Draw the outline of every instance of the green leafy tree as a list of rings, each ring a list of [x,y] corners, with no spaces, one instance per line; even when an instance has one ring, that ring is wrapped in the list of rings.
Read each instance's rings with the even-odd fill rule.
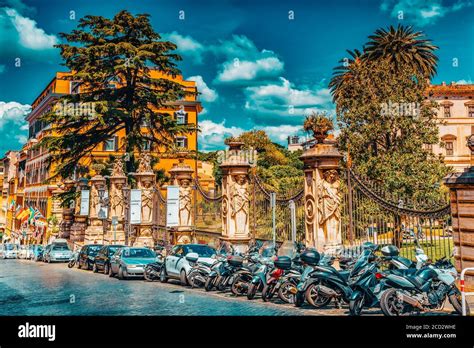
[[[74,103],[94,103],[94,114],[85,116],[54,111],[45,115],[41,120],[53,126],[53,131],[38,144],[47,147],[51,153],[50,161],[56,165],[56,174],[66,178],[73,173],[81,158],[91,153],[94,148],[120,131],[125,130],[125,142],[119,148],[126,151],[132,159],[127,162],[127,171],[134,171],[134,152],[141,152],[143,143],[149,142],[157,149],[166,149],[174,147],[174,135],[195,129],[191,125],[179,125],[171,115],[160,111],[174,102],[184,97],[187,93],[181,84],[166,77],[174,77],[181,74],[175,63],[182,58],[173,52],[177,47],[174,43],[162,40],[152,27],[147,14],[139,14],[135,16],[126,11],[121,11],[111,19],[100,16],[86,16],[79,21],[78,28],[69,33],[59,34],[67,43],[58,44],[66,66],[74,73],[68,79],[79,82],[80,93],[63,96],[59,102]],[[152,69],[162,73],[161,77],[152,77]],[[141,131],[146,123],[149,132]]]

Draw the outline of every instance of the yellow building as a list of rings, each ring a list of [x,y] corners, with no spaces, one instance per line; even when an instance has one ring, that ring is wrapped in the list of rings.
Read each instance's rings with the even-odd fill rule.
[[[53,110],[57,110],[58,105],[57,101],[62,96],[74,93],[80,93],[80,87],[76,82],[65,79],[66,76],[70,76],[71,72],[58,72],[32,104],[32,112],[26,117],[29,127],[29,134],[28,141],[24,148],[27,155],[25,166],[26,185],[24,189],[24,201],[26,206],[36,207],[46,218],[55,214],[59,220],[61,216],[61,209],[53,197],[60,183],[56,181],[45,182],[51,176],[53,168],[47,166],[49,153],[47,148],[33,148],[37,143],[55,127],[38,120],[40,116]],[[166,108],[159,111],[168,113],[176,118],[178,123],[198,125],[198,115],[202,109],[201,104],[197,99],[197,88],[194,81],[185,81],[180,75],[172,79],[183,85],[186,91],[196,93],[192,95],[188,95],[183,99],[171,104]],[[108,161],[111,155],[120,156],[125,153],[125,131],[120,131],[108,140],[95,148],[90,155],[82,159],[80,165],[89,167],[96,161]],[[175,137],[176,145],[181,148],[185,148],[190,151],[196,151],[198,147],[197,130]],[[153,155],[160,158],[154,169],[162,169],[167,172],[178,161],[174,155],[168,154],[159,155],[155,148],[151,147],[150,150]],[[197,170],[197,161],[193,159],[185,159],[186,163]],[[151,76],[155,78],[164,77],[159,71],[151,70]],[[147,131],[144,124],[143,132]],[[90,174],[94,174],[92,170]]]
[[[457,84],[453,82],[450,84],[443,83],[440,85],[432,85],[429,89],[429,97],[437,102],[439,106],[438,113],[438,118],[440,121],[438,124],[440,140],[443,146],[433,145],[431,148],[434,154],[442,154],[445,158],[445,163],[457,171],[463,171],[470,166],[471,153],[466,145],[468,137],[474,133],[474,84]]]

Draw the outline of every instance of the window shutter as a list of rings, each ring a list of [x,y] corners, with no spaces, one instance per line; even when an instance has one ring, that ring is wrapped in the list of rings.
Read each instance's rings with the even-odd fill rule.
[[[188,113],[185,113],[185,117],[184,124],[188,124]]]
[[[119,143],[118,145],[119,140],[118,136],[114,136],[114,150],[117,151],[118,151]]]
[[[102,151],[106,151],[106,143],[108,142],[104,141],[102,143]]]
[[[186,137],[184,137],[183,141],[184,139],[184,148],[188,148],[188,138]]]

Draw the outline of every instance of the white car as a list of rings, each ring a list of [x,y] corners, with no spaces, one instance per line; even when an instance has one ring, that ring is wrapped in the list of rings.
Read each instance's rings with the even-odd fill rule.
[[[216,262],[215,258],[211,257],[216,255],[216,250],[208,245],[200,244],[188,244],[184,245],[180,245],[174,246],[169,255],[165,257],[164,266],[161,271],[160,280],[165,283],[170,278],[175,279],[179,279],[182,285],[187,285],[188,281],[187,276],[191,268],[191,266],[186,259],[186,255],[193,253],[198,254],[198,260],[210,264],[212,264]]]
[[[30,259],[32,254],[33,254],[33,245],[20,245],[19,248],[17,257],[21,259]]]
[[[9,258],[17,258],[18,252],[18,245],[9,243],[4,243],[6,244],[0,244],[0,258],[6,259]]]

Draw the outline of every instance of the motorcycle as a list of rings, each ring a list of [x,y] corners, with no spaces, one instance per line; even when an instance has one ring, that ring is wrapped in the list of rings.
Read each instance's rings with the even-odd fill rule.
[[[159,254],[157,257],[157,261],[152,263],[147,264],[144,269],[144,279],[150,282],[155,281],[160,279],[160,275],[164,262],[163,258]]]
[[[211,269],[205,281],[204,288],[206,291],[210,291],[214,289],[221,291],[225,291],[227,287],[231,285],[233,280],[233,275],[242,265],[243,261],[243,257],[237,254],[231,244],[226,241],[219,249],[216,258],[217,261],[210,267]]]
[[[78,257],[79,253],[78,252],[74,252],[69,260],[68,264],[68,268],[73,268],[77,262]]]
[[[269,273],[274,267],[273,263],[273,259],[276,252],[276,248],[273,242],[265,241],[259,251],[258,263],[256,264],[258,265],[253,273],[252,278],[248,286],[247,297],[250,301],[253,299],[258,291],[263,291],[263,289],[268,280]]]

